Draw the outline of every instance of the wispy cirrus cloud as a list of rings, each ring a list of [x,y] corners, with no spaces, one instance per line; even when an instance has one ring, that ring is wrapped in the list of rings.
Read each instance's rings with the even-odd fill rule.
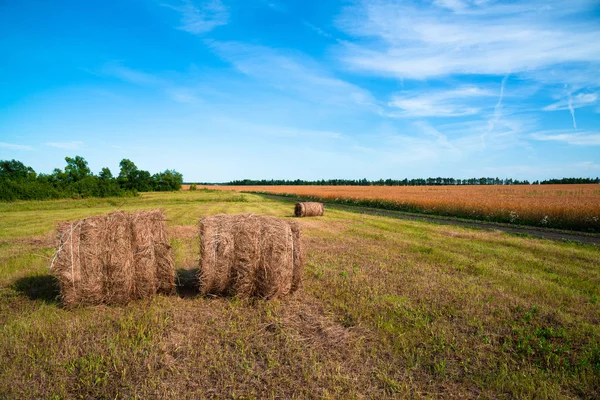
[[[180,13],[181,19],[178,29],[185,31],[192,34],[203,34],[208,32],[219,26],[226,25],[229,19],[229,12],[226,6],[219,0],[200,1],[182,0],[176,4],[163,4],[167,7]]]
[[[396,113],[392,112],[390,116],[407,117],[452,117],[473,115],[481,112],[481,106],[475,104],[481,104],[482,98],[489,97],[495,95],[492,91],[479,87],[471,85],[465,85],[449,90],[438,90],[405,94],[395,95],[387,105],[394,109],[399,109],[402,111]]]
[[[165,80],[155,75],[125,66],[121,61],[112,61],[106,63],[99,71],[100,74],[110,76],[132,84],[143,86],[152,85],[160,85],[165,84]]]
[[[14,144],[12,143],[0,142],[0,148],[4,149],[22,151],[29,151],[33,150],[33,147],[26,145]]]
[[[577,146],[600,146],[600,131],[585,131],[574,133],[571,131],[558,130],[556,131],[545,131],[532,134],[531,136],[534,140],[541,141],[546,141],[561,142]]]
[[[71,141],[69,142],[49,142],[45,143],[46,146],[58,148],[71,150],[75,150],[80,149],[84,147],[84,143],[81,141]]]
[[[581,0],[567,3],[561,0],[517,3],[448,0],[436,2],[437,7],[387,0],[363,0],[348,8],[338,20],[338,26],[358,40],[353,43],[347,43],[339,49],[340,59],[351,69],[393,77],[421,79],[459,74],[491,74],[500,75],[532,71],[567,63],[600,63],[600,27],[586,16],[593,12],[594,2]]]
[[[324,103],[342,105],[358,105],[373,109],[377,108],[375,100],[369,91],[336,77],[319,63],[307,56],[289,53],[262,46],[250,45],[238,42],[227,42],[207,41],[207,45],[214,50],[217,55],[229,63],[241,73],[271,88],[283,91],[317,103]]]
[[[562,99],[543,108],[544,111],[548,111],[567,110],[571,108],[575,109],[584,107],[588,106],[592,106],[598,103],[598,93],[579,93],[573,96],[569,93],[566,97]]]
[[[597,104],[598,96],[596,93],[578,93],[574,97],[572,91],[567,91],[566,95],[558,101],[543,108],[544,111],[550,111],[569,110],[572,120],[574,130],[577,130],[577,122],[575,112],[576,109]]]
[[[174,75],[175,77],[164,72],[156,73],[151,73],[131,68],[125,65],[120,61],[112,61],[107,63],[99,69],[99,74],[112,77],[131,84],[144,87],[152,87],[163,92],[165,96],[178,103],[196,104],[201,101],[194,88],[194,85],[190,83],[190,77],[185,74]]]

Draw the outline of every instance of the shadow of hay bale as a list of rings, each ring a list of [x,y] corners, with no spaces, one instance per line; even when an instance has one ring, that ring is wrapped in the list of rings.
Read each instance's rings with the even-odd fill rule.
[[[193,268],[191,269],[178,269],[176,272],[176,290],[179,297],[183,298],[196,297],[200,295],[199,286],[198,274],[199,268]]]
[[[18,279],[12,284],[12,289],[25,295],[32,300],[40,300],[47,303],[57,304],[59,300],[59,293],[60,293],[58,280],[53,275],[37,275],[33,276],[29,276]]]

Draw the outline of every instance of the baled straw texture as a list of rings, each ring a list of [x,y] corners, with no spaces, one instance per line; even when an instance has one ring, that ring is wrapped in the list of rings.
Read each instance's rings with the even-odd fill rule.
[[[303,217],[320,216],[324,216],[324,207],[323,203],[315,202],[299,202],[295,204],[295,209],[294,213],[296,217]]]
[[[201,254],[199,278],[201,294],[228,295],[242,297],[258,297],[268,299],[282,297],[300,288],[303,264],[300,230],[296,224],[273,217],[248,214],[240,215],[226,215],[222,214],[203,218],[200,223]]]
[[[52,273],[59,279],[62,302],[66,306],[108,304],[125,304],[134,299],[147,298],[158,292],[165,293],[173,293],[175,286],[175,272],[164,222],[165,216],[161,210],[139,211],[133,214],[114,212],[105,216],[95,216],[70,223],[60,224],[58,228],[58,248],[51,266]]]

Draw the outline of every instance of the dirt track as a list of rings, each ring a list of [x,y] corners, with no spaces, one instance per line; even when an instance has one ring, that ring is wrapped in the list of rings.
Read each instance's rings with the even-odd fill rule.
[[[410,220],[423,221],[445,225],[451,225],[467,227],[488,230],[495,230],[513,234],[518,234],[547,239],[575,241],[588,244],[600,245],[600,235],[588,235],[573,231],[560,231],[540,229],[534,227],[512,226],[483,222],[460,220],[442,217],[421,215],[396,211],[345,205],[323,202],[329,208],[358,213],[381,216]],[[302,201],[302,199],[266,194],[259,194],[267,198],[283,201],[292,202]]]

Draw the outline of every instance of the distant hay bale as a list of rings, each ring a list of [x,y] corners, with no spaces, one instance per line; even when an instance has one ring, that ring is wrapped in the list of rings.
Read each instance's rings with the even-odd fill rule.
[[[238,215],[227,215],[221,214],[203,218],[200,222],[200,247],[201,251],[199,276],[200,292],[204,295],[212,294],[245,297],[258,297],[268,299],[282,297],[300,288],[303,263],[303,258],[299,225],[274,217],[248,214]]]
[[[62,301],[65,306],[108,304],[125,304],[134,299],[147,298],[157,293],[173,293],[175,289],[175,272],[164,222],[165,216],[161,210],[141,211],[130,214],[118,211],[105,216],[94,216],[70,223],[61,223],[58,228],[58,248],[51,266],[52,271],[59,281]]]
[[[324,207],[323,203],[315,202],[298,202],[295,206],[295,216],[298,217],[324,216]]]

